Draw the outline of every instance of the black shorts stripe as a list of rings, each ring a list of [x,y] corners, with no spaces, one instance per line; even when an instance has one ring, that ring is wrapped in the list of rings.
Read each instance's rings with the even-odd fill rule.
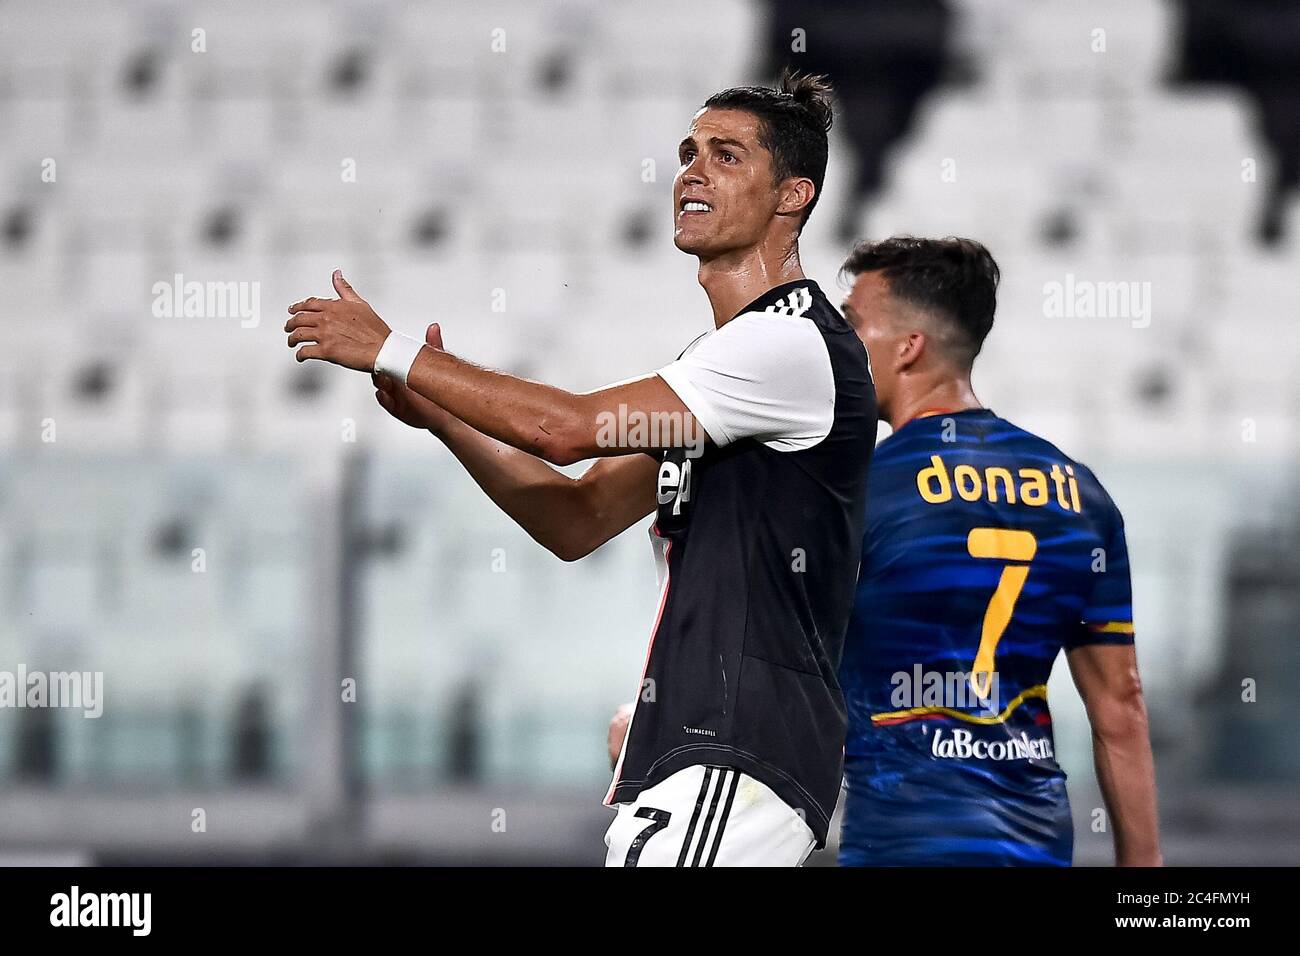
[[[703,804],[707,794],[712,775],[712,767],[705,767],[705,772],[695,808],[686,833],[677,863],[678,867],[686,866],[685,862],[695,829],[702,811]]]
[[[704,851],[709,839],[710,829],[721,800],[722,794],[728,780],[728,774],[735,775],[736,771],[722,767],[719,771],[718,785],[710,802],[709,810],[705,819],[702,834],[691,864],[694,868],[700,866],[703,858]]]
[[[728,817],[734,801],[739,779],[739,772],[733,771],[733,775],[714,838],[711,851],[705,865],[707,867],[712,867],[717,855],[723,835]]]

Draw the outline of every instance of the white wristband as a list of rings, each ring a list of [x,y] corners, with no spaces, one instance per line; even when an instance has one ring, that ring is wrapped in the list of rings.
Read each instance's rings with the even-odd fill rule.
[[[405,384],[411,368],[424,343],[413,337],[392,329],[381,347],[374,364],[374,372],[385,374]]]

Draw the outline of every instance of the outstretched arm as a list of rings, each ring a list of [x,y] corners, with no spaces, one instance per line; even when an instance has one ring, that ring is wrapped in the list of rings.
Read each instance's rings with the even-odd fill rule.
[[[570,478],[538,458],[482,434],[407,387],[383,374],[374,375],[377,402],[395,418],[413,427],[426,429],[445,443],[484,492],[531,537],[563,560],[576,560],[591,552],[655,509],[654,482],[657,463],[646,454],[600,459],[578,479]],[[435,349],[443,348],[440,327],[434,323],[426,332],[426,344]]]
[[[585,556],[653,510],[656,461],[643,453],[601,460],[576,480],[564,475],[539,458],[476,430],[421,394],[387,376],[375,374],[376,398],[391,415],[413,426],[427,428],[447,445],[486,494],[536,541],[565,561]],[[309,299],[294,305],[286,329],[290,333],[289,346],[313,342],[298,349],[298,359],[317,358],[354,368],[374,368],[375,341],[382,343],[390,330],[336,271],[333,278],[339,300]],[[424,352],[443,352],[440,329],[435,324],[427,331]]]
[[[1076,685],[1085,704],[1092,731],[1095,766],[1104,801],[1113,829],[1117,866],[1160,866],[1162,858],[1159,846],[1155,776],[1146,711],[1133,645],[1087,644],[1067,651],[1067,660]]]
[[[653,375],[580,395],[474,365],[449,353],[400,336],[397,344],[417,350],[405,373],[405,384],[474,430],[553,464],[566,465],[590,458],[637,453],[671,444],[701,444],[705,437],[688,408],[661,377]],[[290,306],[291,317],[285,328],[298,360],[320,360],[371,373],[392,330],[336,271],[333,280],[340,299],[310,298]],[[637,430],[627,426],[627,422],[668,423],[668,427]]]
[[[444,442],[483,491],[532,538],[563,560],[572,561],[585,556],[654,510],[657,462],[647,454],[600,459],[578,478],[569,478],[538,458],[484,435],[461,421],[453,419],[434,433]]]

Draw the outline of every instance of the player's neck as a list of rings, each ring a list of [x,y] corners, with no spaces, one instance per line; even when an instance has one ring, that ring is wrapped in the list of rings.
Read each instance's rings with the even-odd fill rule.
[[[947,377],[918,385],[909,391],[890,409],[888,417],[892,429],[896,431],[915,418],[938,414],[946,414],[983,407],[973,391],[968,377]]]
[[[714,313],[715,327],[720,327],[735,317],[740,310],[772,288],[785,283],[805,278],[799,259],[797,244],[785,249],[771,249],[762,244],[754,247],[708,260],[700,258],[698,280],[708,296]]]

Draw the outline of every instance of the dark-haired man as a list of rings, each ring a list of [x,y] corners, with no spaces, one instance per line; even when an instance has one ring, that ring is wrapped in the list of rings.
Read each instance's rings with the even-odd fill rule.
[[[992,326],[999,272],[989,252],[974,240],[895,238],[857,246],[843,266],[854,282],[842,308],[869,348],[881,413],[894,430],[877,448],[868,482],[868,517],[857,596],[840,673],[851,721],[846,746],[846,802],[840,856],[843,865],[1070,865],[1073,832],[1064,774],[1056,762],[1046,685],[1053,662],[1062,647],[1091,722],[1096,766],[1120,864],[1159,864],[1154,769],[1134,649],[1128,557],[1122,517],[1094,475],[1051,444],[982,408],[971,387],[972,364]]]
[[[663,590],[642,681],[606,802],[619,806],[607,836],[607,865],[798,865],[824,840],[840,784],[845,714],[835,673],[852,598],[864,513],[865,476],[874,442],[876,414],[867,356],[858,337],[799,266],[798,237],[824,182],[831,117],[829,89],[821,78],[785,76],[778,89],[740,88],[717,93],[696,113],[682,142],[673,192],[676,246],[699,259],[698,277],[712,306],[713,326],[659,372],[582,395],[473,366],[443,350],[437,325],[422,343],[393,332],[336,272],[337,300],[309,299],[290,307],[289,340],[299,356],[379,373],[377,399],[393,416],[439,436],[489,496],[539,542],[565,560],[579,559],[657,508],[654,534]],[[576,481],[549,466],[600,458]],[[645,446],[637,423],[671,423]]]

